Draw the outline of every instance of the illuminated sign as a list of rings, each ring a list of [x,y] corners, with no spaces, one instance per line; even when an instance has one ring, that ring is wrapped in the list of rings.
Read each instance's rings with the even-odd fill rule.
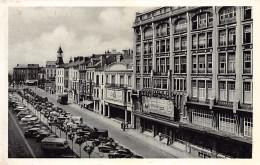
[[[174,106],[172,101],[167,100],[154,97],[149,97],[143,96],[143,111],[150,112],[167,116],[172,117],[174,116]]]
[[[121,90],[117,90],[107,89],[107,94],[106,92],[107,97],[106,98],[111,100],[123,102],[123,91]]]

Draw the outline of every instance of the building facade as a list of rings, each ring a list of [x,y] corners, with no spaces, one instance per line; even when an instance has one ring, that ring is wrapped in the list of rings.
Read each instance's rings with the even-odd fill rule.
[[[135,122],[135,128],[139,129],[144,133],[154,137],[154,138],[199,157],[251,157],[252,153],[253,101],[252,85],[253,80],[252,65],[253,47],[252,34],[253,26],[252,11],[251,7],[162,7],[143,13],[137,13],[134,25],[134,73],[135,79],[133,95]]]
[[[40,71],[40,69],[39,64],[16,64],[18,65],[14,68],[13,69],[13,77],[15,82],[20,85],[23,84],[37,85],[38,81],[38,74]]]

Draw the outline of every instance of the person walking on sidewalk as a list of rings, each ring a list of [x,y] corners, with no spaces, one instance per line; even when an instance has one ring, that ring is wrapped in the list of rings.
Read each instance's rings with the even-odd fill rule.
[[[123,131],[125,131],[125,127],[126,127],[125,123],[123,123]]]

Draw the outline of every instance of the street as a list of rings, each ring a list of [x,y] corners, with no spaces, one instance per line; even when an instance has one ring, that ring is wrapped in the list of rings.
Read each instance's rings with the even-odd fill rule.
[[[103,129],[107,129],[109,133],[110,138],[111,137],[122,145],[128,148],[136,154],[143,156],[145,158],[155,158],[155,154],[157,159],[158,158],[168,158],[185,157],[189,157],[185,154],[177,150],[176,149],[176,153],[173,152],[171,153],[164,151],[160,148],[148,142],[151,142],[151,140],[147,140],[143,138],[140,138],[130,133],[134,132],[138,134],[137,130],[133,130],[127,129],[124,131],[120,129],[120,124],[112,120],[88,110],[84,109],[82,110],[78,105],[74,104],[62,105],[58,103],[55,97],[55,94],[51,95],[43,90],[39,89],[31,88],[34,92],[41,96],[46,97],[56,106],[63,108],[65,110],[75,116],[80,116],[82,117],[84,122],[88,124],[89,126]],[[164,145],[167,147],[169,147],[162,143],[159,145]],[[174,151],[173,148],[172,151]]]

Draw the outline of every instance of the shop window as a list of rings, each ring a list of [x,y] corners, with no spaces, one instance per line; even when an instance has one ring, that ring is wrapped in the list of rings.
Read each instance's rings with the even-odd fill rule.
[[[192,123],[198,125],[211,128],[212,126],[212,115],[208,112],[201,110],[195,110],[193,111],[192,112]]]
[[[248,137],[252,137],[253,123],[253,119],[248,117],[245,117],[244,120],[244,136]]]
[[[223,131],[231,133],[235,133],[236,122],[235,121],[234,117],[230,115],[226,114],[219,114],[219,129]]]

